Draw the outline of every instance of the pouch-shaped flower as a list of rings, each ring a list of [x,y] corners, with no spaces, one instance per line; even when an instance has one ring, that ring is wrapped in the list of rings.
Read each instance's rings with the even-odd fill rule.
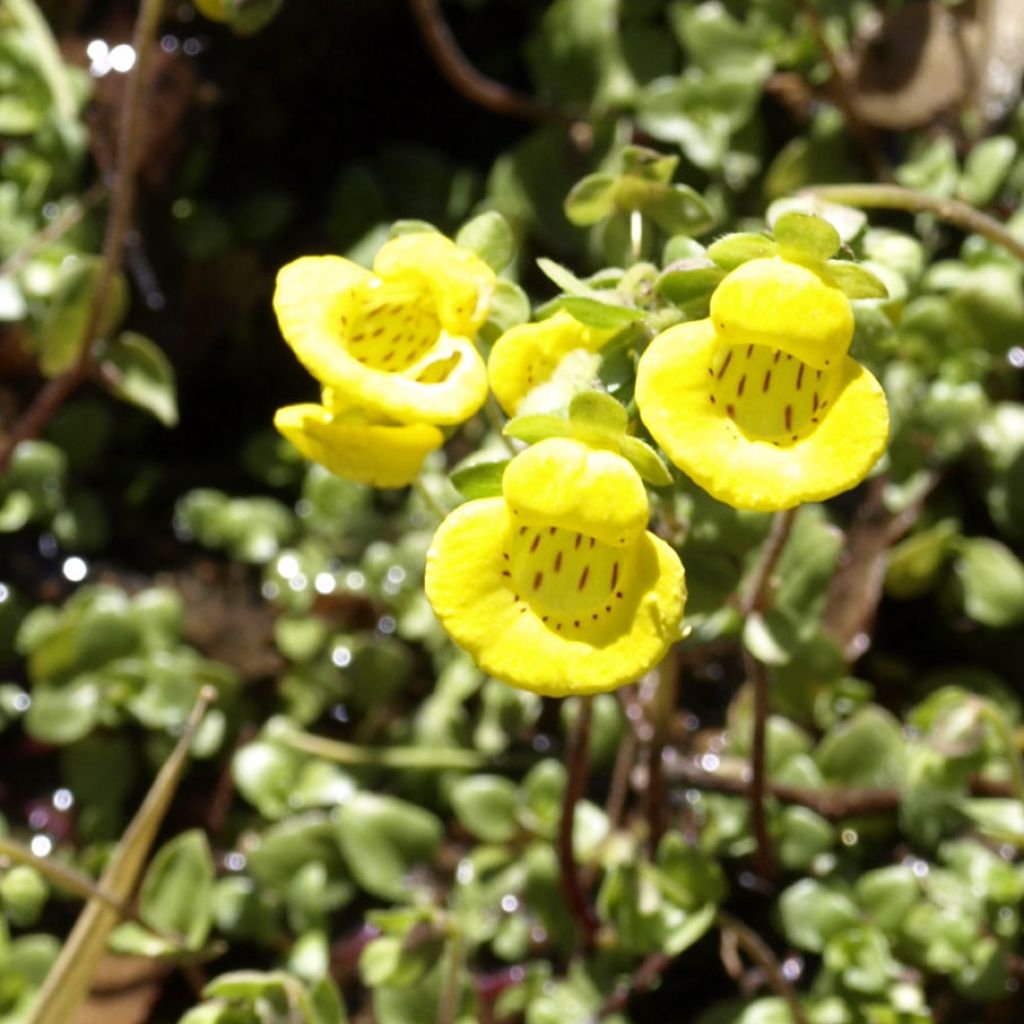
[[[647,496],[636,470],[620,455],[568,438],[549,438],[518,454],[505,470],[502,496],[475,500],[458,507],[441,524],[428,551],[425,590],[434,611],[455,641],[470,652],[484,671],[515,686],[546,695],[561,696],[601,692],[634,680],[660,662],[670,644],[677,640],[686,595],[684,570],[674,549],[645,529],[649,512]]]
[[[890,426],[884,391],[872,374],[846,354],[853,334],[853,319],[846,296],[812,269],[779,257],[751,260],[726,276],[711,298],[710,319],[681,324],[657,336],[639,360],[635,395],[642,421],[672,462],[714,497],[737,508],[770,512],[828,498],[854,486],[866,476],[885,449]]]
[[[435,232],[398,236],[379,250],[372,273],[352,262],[337,256],[303,257],[284,266],[278,275],[273,304],[283,336],[312,375],[348,401],[402,423],[458,424],[479,410],[487,395],[486,368],[471,339],[486,318],[496,276],[480,258]]]
[[[445,437],[437,427],[427,424],[400,424],[385,421],[363,409],[340,402],[330,389],[324,389],[323,404],[306,403],[287,406],[277,410],[273,424],[305,457],[320,464],[340,477],[380,488],[404,487],[416,478],[427,455],[441,446]]]
[[[512,327],[498,338],[491,351],[487,366],[491,388],[503,410],[510,416],[516,415],[527,395],[536,388],[549,381],[566,357],[575,352],[596,353],[614,332],[586,326],[561,309],[548,319]],[[593,367],[590,373],[596,372],[597,358],[592,356]]]

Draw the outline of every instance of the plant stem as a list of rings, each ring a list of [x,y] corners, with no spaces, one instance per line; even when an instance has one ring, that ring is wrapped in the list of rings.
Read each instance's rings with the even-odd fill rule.
[[[94,880],[87,875],[55,859],[37,856],[31,850],[12,840],[0,836],[0,856],[14,862],[32,867],[46,877],[56,886],[85,900],[94,899],[101,901],[122,915],[126,914],[126,905],[96,884]]]
[[[944,222],[967,232],[979,234],[1024,261],[1024,244],[1012,234],[996,219],[959,200],[935,197],[900,186],[868,183],[815,186],[802,190],[807,194],[832,202],[868,209],[891,209],[917,213],[931,213]]]
[[[448,514],[426,485],[421,477],[417,477],[411,484],[425,506],[436,516],[439,521],[444,520]]]
[[[648,849],[652,858],[667,826],[667,812],[663,754],[669,735],[672,716],[675,710],[680,662],[677,649],[672,647],[657,670],[658,676],[655,692],[650,705],[651,738],[647,751],[647,780],[646,803],[648,827]]]
[[[457,748],[429,748],[396,746],[386,747],[363,746],[320,737],[288,727],[279,729],[272,734],[272,740],[292,749],[342,765],[421,770],[479,770],[492,762],[487,757],[475,751]]]
[[[777,996],[784,1000],[790,1012],[794,1024],[807,1024],[807,1019],[797,993],[784,974],[776,956],[760,935],[739,919],[723,910],[719,910],[716,916],[718,927],[733,934],[739,946],[762,968],[770,986]]]
[[[481,73],[467,58],[462,51],[440,9],[438,0],[409,0],[411,10],[426,44],[443,75],[456,90],[469,101],[495,113],[527,120],[572,124],[575,120],[564,112],[538,103],[530,97],[521,94]]]
[[[756,844],[755,860],[758,873],[763,879],[772,879],[775,873],[774,857],[767,825],[765,802],[766,796],[766,730],[770,707],[767,670],[761,661],[746,651],[744,659],[748,678],[753,688],[753,712],[751,749],[750,817]],[[760,560],[755,569],[749,590],[739,605],[745,618],[761,613],[769,603],[772,576],[794,524],[798,509],[794,508],[776,514]]]
[[[436,1024],[453,1024],[457,1016],[460,1002],[463,961],[463,947],[461,934],[456,926],[451,928],[447,951],[448,955],[442,989],[439,1000]]]
[[[573,845],[575,813],[576,807],[584,792],[586,781],[589,738],[592,716],[592,696],[579,697],[577,716],[572,728],[566,753],[567,779],[561,814],[557,844],[557,851],[561,870],[560,879],[563,898],[575,922],[577,930],[577,946],[584,949],[590,946],[597,928],[597,922],[586,896],[576,862]]]
[[[111,200],[101,256],[101,263],[89,314],[80,344],[80,353],[73,367],[48,382],[0,441],[0,477],[5,472],[19,443],[39,434],[51,420],[63,403],[89,376],[93,363],[93,354],[112,282],[121,265],[125,239],[134,206],[137,153],[143,120],[143,103],[149,55],[153,47],[164,0],[142,0],[133,33],[132,46],[135,52],[135,63],[128,73],[118,129],[117,152],[111,188]]]

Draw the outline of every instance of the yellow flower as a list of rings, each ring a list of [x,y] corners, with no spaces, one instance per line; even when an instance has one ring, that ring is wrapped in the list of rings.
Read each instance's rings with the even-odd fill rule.
[[[550,379],[567,355],[576,351],[596,353],[614,332],[585,326],[561,309],[554,316],[540,322],[518,325],[505,332],[496,342],[490,354],[487,365],[491,388],[505,413],[510,416],[515,416],[524,399],[532,390]]]
[[[427,556],[425,590],[436,614],[456,642],[471,653],[484,671],[517,687],[552,696],[602,692],[630,682],[655,666],[678,636],[686,593],[683,568],[674,550],[645,529],[649,511],[647,495],[638,474],[622,456],[569,438],[549,438],[520,453],[505,470],[502,497],[479,499],[460,506],[440,525]]]
[[[890,421],[884,393],[875,377],[846,354],[853,336],[853,319],[846,296],[808,267],[777,257],[751,260],[727,275],[712,296],[709,319],[681,324],[656,337],[639,361],[635,396],[643,423],[672,461],[714,497],[737,508],[770,511],[825,499],[854,486],[864,478],[885,449]]]
[[[345,259],[332,256],[300,258],[280,269],[273,302],[283,336],[303,364],[319,381],[357,405],[403,423],[457,424],[477,412],[487,396],[486,368],[471,339],[486,318],[496,276],[478,256],[434,232],[400,236],[384,244],[376,258],[373,273]]]
[[[279,432],[293,444],[303,456],[322,465],[335,474],[347,479],[381,488],[401,487],[410,483],[418,474],[426,456],[441,446],[445,438],[436,425],[388,423],[359,408],[342,404],[329,389],[324,389],[324,405],[310,403],[287,406],[276,411],[274,423]]]

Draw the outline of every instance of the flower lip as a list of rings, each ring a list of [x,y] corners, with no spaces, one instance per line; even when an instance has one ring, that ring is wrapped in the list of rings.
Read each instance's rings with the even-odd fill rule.
[[[278,276],[273,305],[284,337],[304,365],[321,382],[358,405],[399,421],[448,425],[464,421],[481,407],[487,395],[486,369],[479,354],[468,339],[450,334],[443,328],[442,317],[422,282],[408,276],[376,277],[346,259],[327,257],[303,257],[283,267]]]
[[[727,274],[711,295],[710,317],[723,341],[741,345],[753,344],[783,351],[817,370],[838,366],[848,351],[853,335],[854,321],[848,298],[842,290],[829,283],[811,267],[779,256],[749,260]]]
[[[513,685],[547,695],[600,692],[631,681],[650,669],[677,637],[685,594],[685,577],[677,555],[663,542],[644,531],[626,547],[614,547],[570,529],[557,526],[528,527],[521,524],[501,497],[469,502],[455,510],[440,526],[428,554],[425,588],[434,610],[456,642],[469,651],[485,671]]]
[[[636,397],[643,422],[671,460],[714,497],[738,508],[770,512],[828,498],[861,482],[883,452],[888,438],[888,412],[882,388],[869,372],[845,355],[835,367],[820,371],[781,351],[751,344],[735,345],[722,338],[710,319],[680,324],[655,338],[638,362]]]
[[[425,457],[443,443],[443,435],[437,427],[426,424],[407,425],[376,422],[366,412],[336,401],[331,392],[325,392],[323,406],[310,403],[287,406],[277,410],[273,421],[277,430],[295,446],[303,456],[322,465],[335,474],[347,479],[381,488],[403,487],[418,475]]]
[[[591,446],[573,438],[550,437],[523,451],[510,462],[503,476],[503,493],[514,517],[521,526],[569,529],[608,545],[620,547],[634,541],[644,532],[649,515],[649,502],[641,478],[627,459],[611,451]]]

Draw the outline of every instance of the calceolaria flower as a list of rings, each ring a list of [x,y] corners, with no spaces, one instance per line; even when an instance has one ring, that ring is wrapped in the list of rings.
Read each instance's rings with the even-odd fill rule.
[[[681,324],[656,337],[639,361],[635,396],[643,423],[672,461],[715,498],[740,509],[771,511],[825,499],[854,486],[865,477],[885,449],[890,421],[884,393],[873,375],[847,355],[855,325],[847,296],[808,266],[777,256],[751,260],[727,274],[711,297],[709,319]]]
[[[330,389],[324,389],[322,405],[307,403],[288,406],[277,410],[274,419],[275,428],[305,457],[320,464],[340,477],[380,488],[394,488],[408,485],[416,478],[427,455],[441,446],[445,437],[436,426],[422,423],[404,424],[389,421],[364,409],[345,403]]]
[[[397,236],[379,249],[372,272],[337,256],[302,257],[286,265],[279,273],[273,303],[282,334],[309,372],[343,400],[397,422],[451,425],[464,421],[478,410],[487,396],[486,368],[471,339],[486,319],[495,284],[495,273],[475,254],[433,231]]]
[[[491,388],[505,413],[511,417],[521,412],[524,400],[529,394],[549,381],[566,359],[577,352],[583,357],[581,369],[589,378],[596,373],[598,362],[595,354],[614,332],[590,327],[579,322],[567,312],[560,310],[548,319],[537,322],[518,325],[505,332],[494,344],[487,365]],[[560,397],[553,404],[563,404]]]
[[[502,496],[472,500],[455,509],[441,524],[428,551],[425,584],[427,597],[445,628],[457,643],[471,653],[484,671],[517,687],[552,696],[602,692],[629,682],[657,665],[678,633],[686,594],[683,568],[674,550],[646,529],[650,505],[641,479],[631,464],[617,453],[567,437],[551,437],[519,453],[505,469]]]

